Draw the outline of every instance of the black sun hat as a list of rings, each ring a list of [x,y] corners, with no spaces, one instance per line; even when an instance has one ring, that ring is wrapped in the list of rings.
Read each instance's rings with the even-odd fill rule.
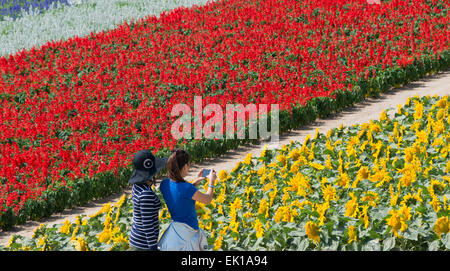
[[[156,158],[150,150],[144,150],[137,152],[134,156],[133,160],[134,170],[129,180],[130,184],[142,183],[147,181],[153,178],[160,170],[164,168],[167,162],[168,157],[162,158]]]

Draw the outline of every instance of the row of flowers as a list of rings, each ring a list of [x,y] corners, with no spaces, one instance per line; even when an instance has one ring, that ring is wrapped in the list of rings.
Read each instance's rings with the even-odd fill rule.
[[[210,205],[196,204],[200,227],[207,232],[209,245],[215,250],[450,250],[450,203],[450,164],[449,155],[450,99],[446,97],[413,97],[403,106],[399,105],[393,118],[389,118],[386,109],[378,119],[363,124],[332,129],[326,134],[317,132],[312,139],[309,135],[303,143],[293,142],[278,149],[264,148],[260,156],[254,156],[250,153],[229,172],[220,171],[214,200]],[[67,249],[90,250],[121,250],[128,249],[127,237],[131,228],[132,206],[131,200],[124,195],[115,206],[108,202],[97,214],[78,218],[75,223],[67,221],[61,225],[39,227],[31,239],[14,235],[5,249],[16,250],[63,250]],[[164,203],[160,213],[161,235],[170,221],[170,216]]]
[[[5,247],[0,246],[0,250],[56,250],[60,251],[69,250],[87,251],[102,250],[125,250],[129,248],[128,235],[131,229],[132,211],[132,201],[124,194],[116,204],[107,203],[96,213],[86,216],[77,216],[74,222],[67,220],[62,224],[50,226],[42,224],[34,230],[32,237],[28,238],[18,235],[13,236]]]
[[[46,1],[53,4],[45,3],[41,0],[34,4],[34,1],[26,0],[6,0],[10,3],[12,2],[13,6],[0,6],[0,56],[7,56],[22,50],[29,50],[34,47],[38,48],[42,45],[48,42],[62,40],[67,40],[76,36],[82,37],[94,33],[111,30],[124,21],[142,18],[153,15],[158,16],[161,12],[166,11],[182,6],[189,7],[193,5],[201,5],[206,3],[206,0],[173,0],[169,1],[165,0],[154,1],[142,0],[70,0]],[[31,2],[33,7],[38,7],[34,11],[25,12],[26,6],[18,7],[19,2]],[[19,15],[11,18],[11,12]],[[37,12],[39,8],[41,11]],[[69,5],[65,4],[66,1]]]
[[[0,60],[0,188],[0,228],[5,229],[29,219],[36,219],[118,190],[127,183],[132,155],[139,150],[150,147],[158,156],[167,155],[175,146],[182,146],[192,154],[194,161],[221,154],[249,140],[176,140],[171,136],[172,106],[183,102],[192,107],[194,95],[202,95],[204,104],[216,103],[225,108],[227,104],[280,104],[280,132],[295,128],[344,108],[365,98],[447,68],[450,64],[447,6],[445,1],[417,1],[411,3],[399,0],[372,6],[363,1],[269,1],[229,0],[191,8],[179,8],[167,13],[123,24],[114,30],[47,44],[38,50],[23,51]]]

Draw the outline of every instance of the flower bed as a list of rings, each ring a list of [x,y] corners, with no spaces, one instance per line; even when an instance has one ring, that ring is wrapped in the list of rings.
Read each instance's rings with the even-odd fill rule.
[[[448,202],[450,195],[450,166],[449,153],[450,101],[447,97],[415,97],[399,108],[391,120],[384,110],[379,119],[360,125],[332,129],[326,134],[316,133],[314,138],[307,137],[304,143],[294,142],[279,149],[264,149],[259,158],[249,154],[230,172],[220,171],[214,199],[210,205],[197,204],[200,227],[206,231],[210,248],[217,250],[450,250],[450,206]],[[124,196],[114,209],[107,203],[99,213],[86,219],[82,217],[75,223],[67,222],[63,225],[37,229],[34,238],[28,239],[18,236],[12,238],[8,249],[54,250],[69,249],[121,250],[128,248],[127,240],[131,225],[132,202]],[[160,214],[161,234],[171,220],[165,203]]]
[[[249,140],[175,140],[171,135],[171,107],[182,102],[192,107],[194,95],[201,95],[205,104],[216,103],[225,108],[225,104],[280,104],[280,132],[299,127],[320,117],[333,113],[364,99],[368,95],[374,95],[449,67],[450,62],[448,18],[445,14],[448,4],[444,1],[416,1],[412,3],[398,0],[380,5],[369,5],[364,1],[341,2],[337,1],[223,1],[189,9],[180,7],[171,12],[123,24],[113,30],[46,44],[39,49],[19,52],[6,58],[0,58],[0,147],[0,228],[5,229],[29,219],[36,219],[114,192],[125,186],[131,172],[130,165],[133,153],[145,148],[153,149],[157,156],[167,155],[174,146],[182,146],[191,153],[194,161],[221,154]]]
[[[304,143],[294,142],[280,149],[263,151],[260,157],[249,156],[230,173],[222,173],[215,207],[206,208],[211,217],[204,217],[202,224],[214,232],[215,247],[224,249],[281,250],[285,249],[304,250],[450,250],[449,220],[450,172],[449,148],[450,136],[449,100],[447,96],[443,98],[422,97],[409,100],[404,107],[399,106],[393,119],[388,118],[385,110],[378,119],[364,124],[330,130],[327,134],[316,133],[314,138],[307,137]]]
[[[6,248],[0,246],[0,250],[44,250],[42,251],[55,250],[61,251],[68,250],[88,251],[101,250],[125,250],[129,248],[128,239],[128,235],[131,228],[132,212],[132,203],[128,197],[124,194],[116,204],[106,203],[97,213],[86,216],[77,216],[74,222],[66,220],[63,224],[50,227],[43,224],[36,228],[31,239],[17,235],[13,236]]]
[[[58,2],[49,7],[42,7],[46,11],[36,12],[22,12],[18,18],[12,19],[5,17],[1,18],[2,13],[0,10],[0,56],[6,56],[17,52],[24,49],[29,50],[34,47],[38,48],[45,43],[60,40],[66,40],[76,36],[80,37],[95,33],[112,29],[122,22],[154,15],[158,17],[161,12],[170,10],[180,6],[189,7],[195,5],[204,5],[208,0],[161,0],[157,1],[139,0],[69,0],[67,5]],[[10,11],[4,10],[3,13],[7,13]],[[19,12],[16,7],[15,12]]]

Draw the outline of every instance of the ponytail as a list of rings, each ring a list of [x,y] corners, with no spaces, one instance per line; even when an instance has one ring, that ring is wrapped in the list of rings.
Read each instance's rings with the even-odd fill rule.
[[[181,175],[181,171],[184,166],[189,163],[189,155],[185,150],[179,149],[175,149],[170,156],[167,161],[166,168],[167,166],[168,174],[169,178],[177,182],[186,182],[182,176]]]

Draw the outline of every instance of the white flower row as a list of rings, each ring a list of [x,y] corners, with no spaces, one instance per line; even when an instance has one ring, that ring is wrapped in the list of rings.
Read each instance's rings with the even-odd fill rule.
[[[161,12],[171,10],[179,6],[190,7],[196,5],[200,6],[213,0],[72,0],[71,6],[64,5],[59,3],[48,10],[40,14],[36,12],[25,13],[22,17],[16,20],[8,19],[0,22],[0,56],[7,56],[23,49],[29,50],[33,47],[39,47],[49,41],[66,40],[71,37],[78,36],[87,36],[92,32],[96,33],[106,30],[112,29],[126,20],[130,21],[132,17],[136,20],[143,17],[155,15],[158,17]]]

